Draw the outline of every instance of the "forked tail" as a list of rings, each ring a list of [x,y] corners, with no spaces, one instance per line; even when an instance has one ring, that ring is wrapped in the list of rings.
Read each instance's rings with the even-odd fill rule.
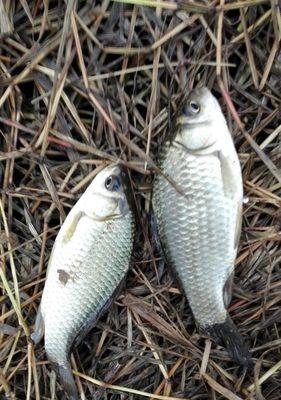
[[[54,369],[57,373],[59,377],[61,383],[65,391],[68,396],[69,400],[79,400],[78,394],[74,378],[72,372],[71,366],[68,362],[66,365],[62,366],[57,364],[53,364]]]
[[[221,345],[225,346],[230,356],[239,364],[243,366],[247,367],[251,365],[251,358],[248,347],[245,342],[229,315],[228,315],[224,323],[219,323],[205,327],[204,326],[204,330],[213,338],[215,342]]]

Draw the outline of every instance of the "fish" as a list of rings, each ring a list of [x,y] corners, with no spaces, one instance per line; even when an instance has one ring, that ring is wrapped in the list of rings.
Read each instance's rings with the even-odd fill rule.
[[[47,268],[47,276],[31,340],[35,345],[44,337],[46,354],[54,369],[57,373],[70,400],[78,400],[78,394],[71,368],[69,357],[71,350],[97,321],[103,312],[108,308],[125,278],[129,269],[134,239],[135,225],[133,205],[128,175],[124,167],[118,164],[108,166],[99,172],[66,217],[55,240]]]
[[[159,171],[156,171],[152,191],[152,205],[156,226],[165,258],[175,275],[188,301],[194,317],[199,327],[218,343],[226,347],[229,354],[239,365],[247,366],[251,363],[248,346],[226,310],[231,299],[231,290],[236,256],[241,230],[243,195],[243,188],[241,168],[232,137],[218,101],[207,87],[197,87],[188,94],[175,120],[174,128],[164,141],[159,152],[158,161]]]

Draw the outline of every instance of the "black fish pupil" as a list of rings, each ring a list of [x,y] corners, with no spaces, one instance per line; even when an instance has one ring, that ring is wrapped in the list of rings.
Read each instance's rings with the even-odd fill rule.
[[[105,183],[105,186],[107,190],[114,191],[116,191],[120,188],[121,184],[120,179],[116,176],[110,176],[106,179]]]
[[[108,177],[106,180],[105,186],[107,187],[105,188],[109,188],[112,182],[112,177]]]
[[[200,108],[197,102],[193,101],[191,101],[190,104],[190,108],[193,113],[198,113],[200,110]]]

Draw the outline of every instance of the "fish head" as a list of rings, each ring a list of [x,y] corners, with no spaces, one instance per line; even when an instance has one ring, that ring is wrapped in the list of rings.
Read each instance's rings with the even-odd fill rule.
[[[213,151],[215,146],[221,141],[221,137],[225,131],[226,126],[226,122],[217,99],[213,96],[210,90],[206,87],[202,87],[194,89],[190,92],[181,110],[181,112],[177,120],[177,125],[179,129],[180,142],[187,148],[191,150],[198,150],[212,148]]]
[[[124,217],[130,210],[129,201],[130,184],[127,171],[124,167],[118,164],[115,164],[102,169],[96,176],[79,201],[82,201],[79,205],[80,210],[89,217],[95,220],[101,221]]]

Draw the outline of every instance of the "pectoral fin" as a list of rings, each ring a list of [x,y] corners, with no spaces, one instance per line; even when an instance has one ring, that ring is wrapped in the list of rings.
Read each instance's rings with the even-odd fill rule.
[[[234,274],[235,273],[231,272],[224,286],[223,293],[224,304],[225,308],[229,308],[228,307],[231,301],[233,289]]]
[[[82,212],[79,212],[75,213],[70,213],[64,223],[61,239],[63,243],[66,243],[70,241],[75,231],[79,221],[83,215],[83,213]]]
[[[226,197],[231,199],[235,202],[236,199],[236,207],[237,211],[236,216],[236,223],[234,235],[234,247],[236,253],[237,249],[240,237],[242,222],[242,216],[243,194],[242,183],[240,177],[240,168],[237,164],[239,160],[229,158],[224,155],[222,151],[218,151],[218,157],[220,161],[224,193]]]
[[[234,244],[235,252],[237,252],[237,250],[240,238],[242,226],[242,201],[240,202],[238,202],[237,209],[237,214],[236,223],[234,240]]]
[[[241,175],[239,163],[238,159],[229,157],[224,155],[223,151],[218,151],[218,157],[220,161],[224,192],[226,197],[232,198],[234,193],[239,197],[241,197],[241,203],[243,199],[242,188]]]

